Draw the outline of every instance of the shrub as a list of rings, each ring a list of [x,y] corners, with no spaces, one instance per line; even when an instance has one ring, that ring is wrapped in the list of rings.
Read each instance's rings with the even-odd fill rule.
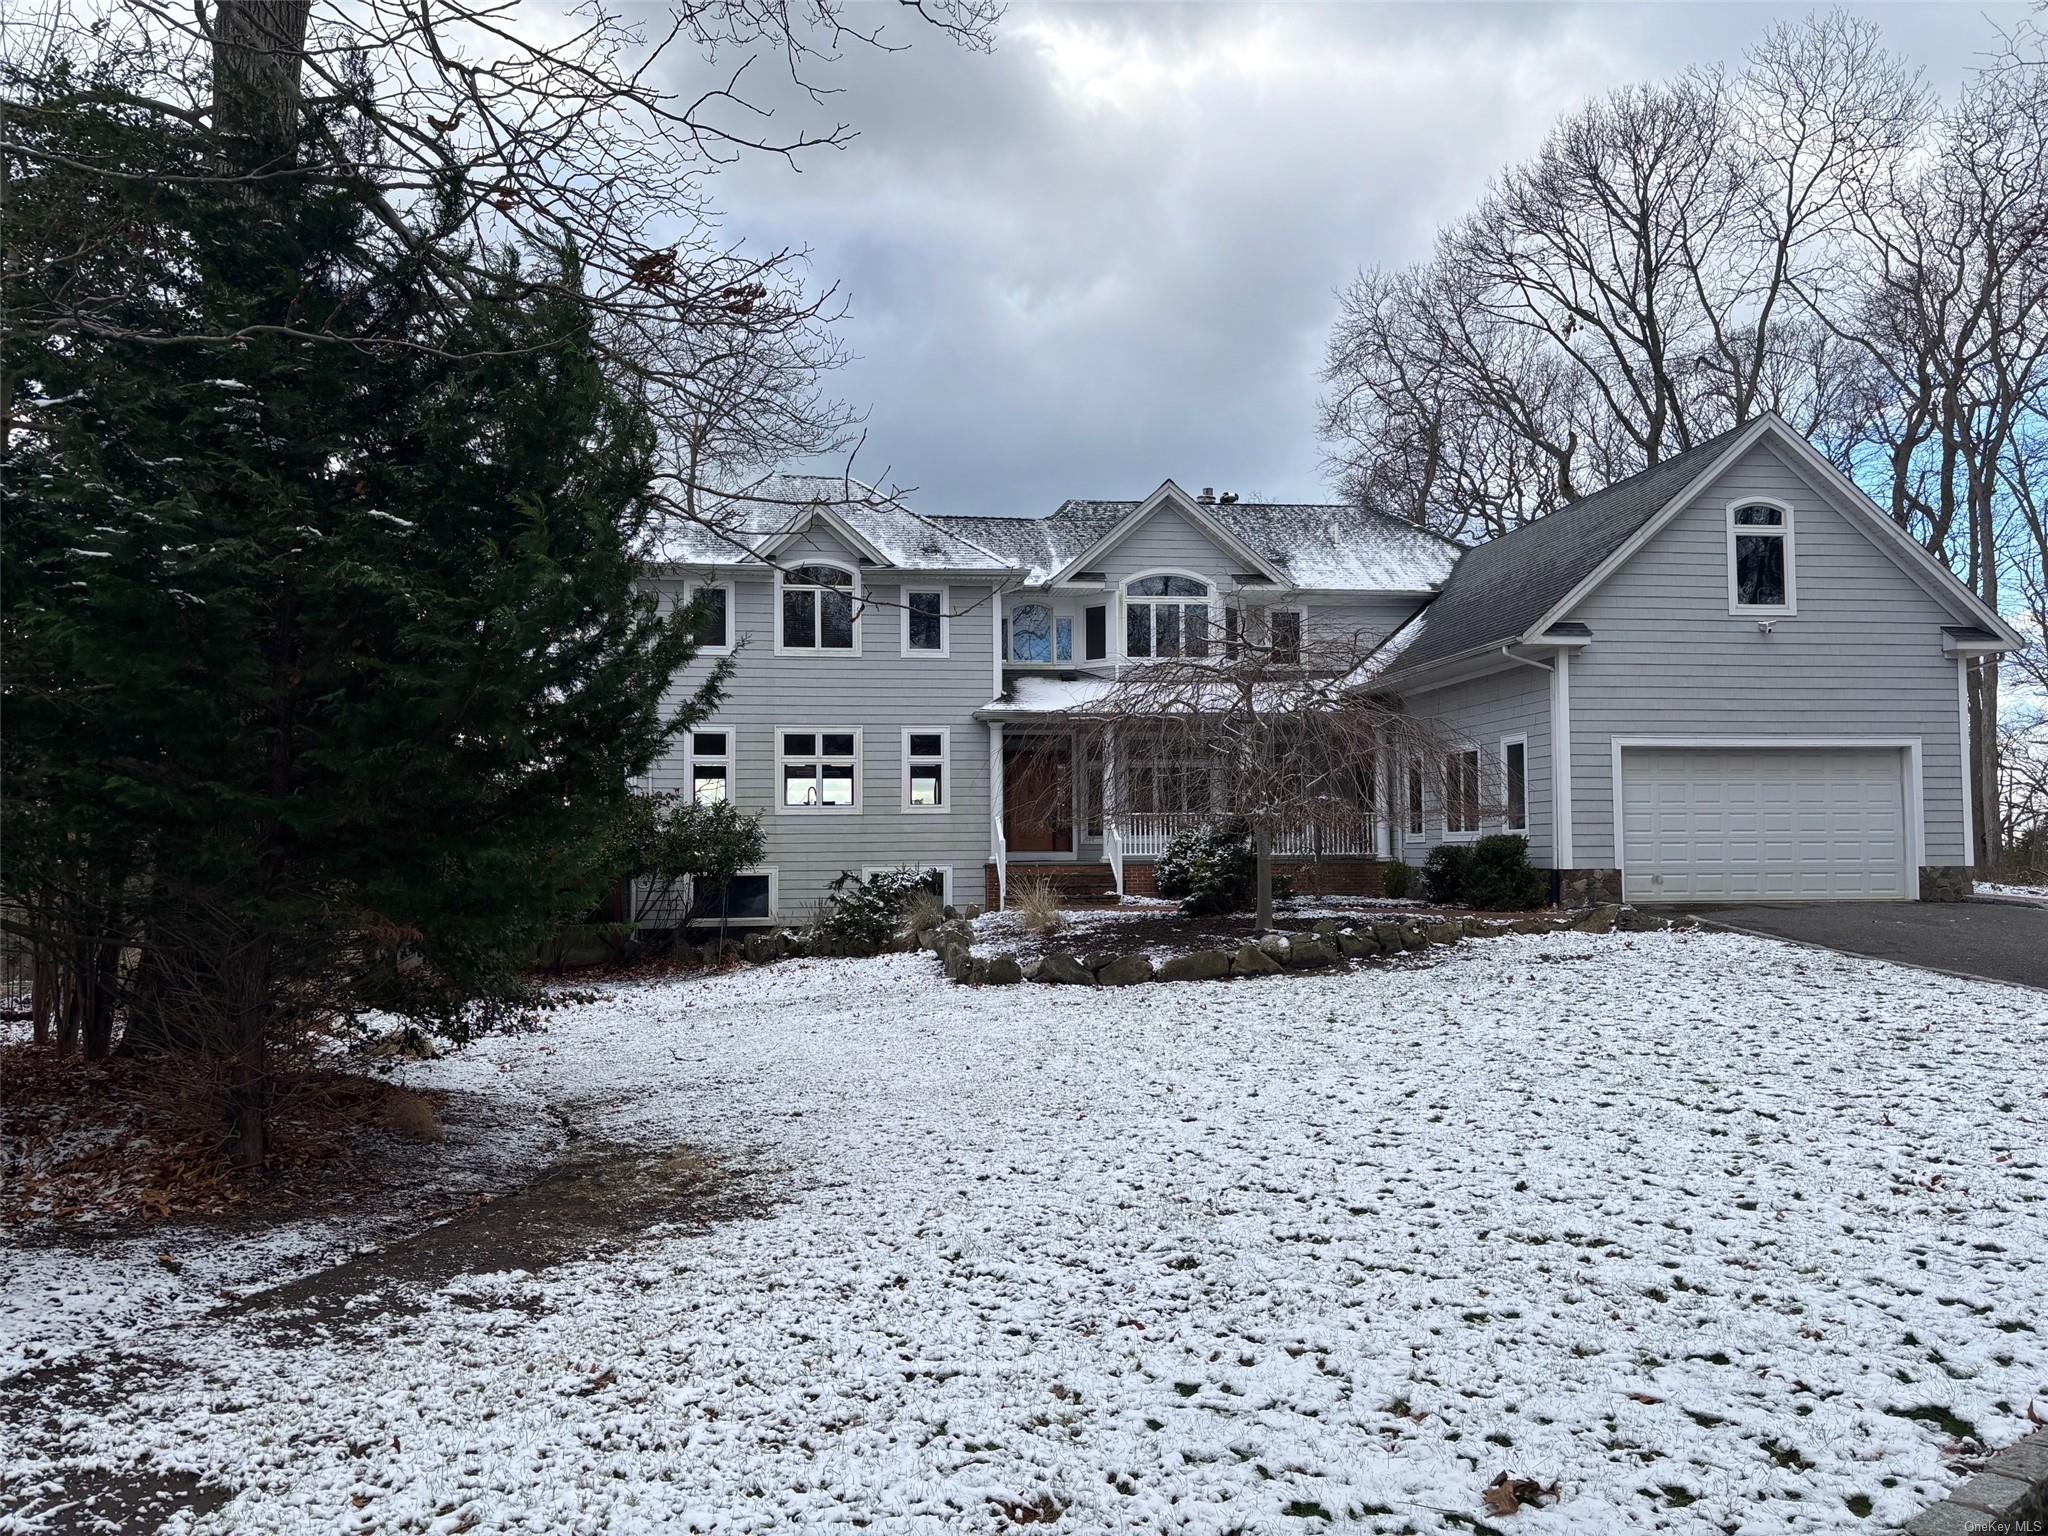
[[[1208,827],[1181,834],[1169,846],[1155,866],[1155,882],[1160,895],[1178,900],[1183,914],[1212,915],[1246,910],[1255,904],[1256,854],[1249,826],[1240,818],[1227,818]],[[1274,875],[1271,892],[1275,901],[1288,899],[1294,892],[1289,877]]]
[[[1470,850],[1466,845],[1446,843],[1437,846],[1429,852],[1422,869],[1422,881],[1427,899],[1442,904],[1459,904],[1463,902]]]
[[[1020,880],[1015,889],[1014,898],[1022,927],[1028,932],[1045,935],[1056,933],[1066,925],[1067,917],[1060,905],[1058,892],[1051,881],[1042,874]]]
[[[850,870],[843,872],[830,883],[830,896],[816,908],[811,925],[813,939],[823,953],[874,954],[886,946],[911,904],[922,893],[933,893],[939,876],[934,872],[903,868],[864,879]]]
[[[1414,867],[1396,858],[1387,865],[1384,872],[1383,890],[1386,897],[1397,900],[1408,899],[1414,887],[1416,872]]]
[[[938,893],[927,886],[916,891],[904,905],[901,915],[902,926],[914,932],[924,932],[937,927],[945,920],[945,909]]]
[[[1483,910],[1527,910],[1544,905],[1548,898],[1548,881],[1545,873],[1530,865],[1527,838],[1519,835],[1493,835],[1482,838],[1470,848],[1463,867],[1462,898],[1466,905]]]

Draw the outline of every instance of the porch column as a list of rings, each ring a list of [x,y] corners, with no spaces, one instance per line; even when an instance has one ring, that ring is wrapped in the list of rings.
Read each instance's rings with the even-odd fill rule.
[[[1119,900],[1125,895],[1125,876],[1122,844],[1120,776],[1118,770],[1116,727],[1113,723],[1106,728],[1101,758],[1103,823],[1105,845]]]
[[[1382,860],[1391,860],[1395,786],[1395,773],[1387,751],[1386,739],[1383,732],[1376,735],[1374,753],[1374,783],[1372,787],[1374,817],[1373,834],[1375,855]]]
[[[999,910],[1007,906],[1007,856],[1006,841],[1003,829],[1005,792],[1004,771],[1004,726],[1000,723],[990,723],[989,728],[989,786],[991,858],[996,870]]]

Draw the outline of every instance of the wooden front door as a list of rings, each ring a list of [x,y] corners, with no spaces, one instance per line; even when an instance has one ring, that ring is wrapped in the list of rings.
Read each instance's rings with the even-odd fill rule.
[[[1072,852],[1073,846],[1072,784],[1067,743],[1059,740],[1004,744],[1004,834],[1009,853]]]

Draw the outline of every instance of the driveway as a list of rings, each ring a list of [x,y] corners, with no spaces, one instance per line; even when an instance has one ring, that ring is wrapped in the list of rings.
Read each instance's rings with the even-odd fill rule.
[[[1818,945],[1849,953],[1893,960],[2048,990],[2048,908],[1977,901],[1950,903],[1848,903],[1758,904],[1691,909],[1706,922]]]

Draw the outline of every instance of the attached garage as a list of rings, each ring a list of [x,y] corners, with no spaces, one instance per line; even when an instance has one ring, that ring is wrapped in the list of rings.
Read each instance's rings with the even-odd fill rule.
[[[1910,743],[1839,742],[1787,745],[1616,742],[1615,752],[1622,820],[1619,852],[1625,900],[1636,902],[1903,900],[1912,896],[1918,809],[1916,753]]]

